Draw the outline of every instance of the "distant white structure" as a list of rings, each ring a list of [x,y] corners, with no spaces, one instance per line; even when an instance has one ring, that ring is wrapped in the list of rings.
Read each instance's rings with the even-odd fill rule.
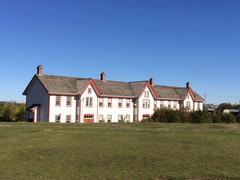
[[[194,91],[191,88],[188,82],[185,87],[174,87],[155,85],[152,78],[147,81],[125,82],[111,81],[106,79],[106,73],[101,73],[100,79],[65,77],[61,76],[43,75],[43,66],[37,66],[37,74],[35,74],[25,90],[23,94],[26,95],[26,100],[27,112],[26,116],[28,121],[39,122],[59,122],[64,123],[69,122],[73,123],[106,122],[118,122],[122,121],[129,122],[137,122],[149,118],[157,108],[166,108],[178,110],[184,108],[190,111],[203,110],[203,103],[204,99]]]

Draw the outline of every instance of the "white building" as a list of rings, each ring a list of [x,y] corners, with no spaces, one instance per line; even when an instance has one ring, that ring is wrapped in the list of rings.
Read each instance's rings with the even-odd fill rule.
[[[60,76],[44,75],[42,66],[37,66],[37,73],[32,79],[23,93],[26,97],[27,114],[26,116],[28,121],[39,122],[59,122],[63,123],[68,122],[74,123],[77,122],[81,123],[96,122],[118,122],[122,121],[127,122],[137,122],[150,117],[157,108],[166,108],[178,110],[184,108],[190,110],[190,111],[203,110],[203,98],[192,90],[188,82],[185,87],[174,87],[155,85],[152,78],[148,81],[126,82],[121,82],[106,80],[106,76],[105,73],[101,73],[100,79],[82,78],[66,77]]]

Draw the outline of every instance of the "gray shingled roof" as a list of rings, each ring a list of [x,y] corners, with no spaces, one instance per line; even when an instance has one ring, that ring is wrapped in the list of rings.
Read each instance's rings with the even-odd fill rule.
[[[104,95],[115,96],[126,96],[133,97],[134,95],[133,91],[130,84],[127,82],[123,82],[109,81],[103,82],[100,80],[95,80],[95,82],[101,93],[101,95],[106,96]]]
[[[92,78],[84,78],[68,77],[60,76],[44,75],[42,76],[37,76],[49,93],[70,94],[77,94],[82,92],[91,79]],[[148,81],[125,82],[111,81],[102,82],[101,80],[94,79],[95,83],[101,94],[103,96],[137,97],[141,94]],[[156,94],[158,99],[175,100],[182,100],[186,98],[187,88],[166,86],[155,85],[153,88]],[[195,99],[198,101],[203,101],[204,99],[198,94],[194,91],[192,91]]]
[[[53,93],[74,94],[81,93],[84,89],[84,88],[87,84],[89,80],[90,79],[76,78],[72,77],[56,76],[49,75],[45,75],[43,76],[38,76],[39,79],[48,91],[49,93]]]
[[[170,87],[164,86],[155,85],[154,87],[153,85],[153,88],[159,99],[164,99],[177,100],[181,100],[181,99],[177,93],[174,87]]]

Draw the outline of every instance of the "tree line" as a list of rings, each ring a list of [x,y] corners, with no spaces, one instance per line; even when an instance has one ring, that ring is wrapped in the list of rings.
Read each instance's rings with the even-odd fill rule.
[[[25,111],[26,105],[22,103],[1,103],[0,106],[0,122],[9,122],[24,121],[25,119]]]

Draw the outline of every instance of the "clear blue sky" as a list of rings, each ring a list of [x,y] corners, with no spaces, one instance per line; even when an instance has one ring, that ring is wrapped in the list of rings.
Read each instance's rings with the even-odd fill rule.
[[[202,95],[207,95],[207,101],[218,103],[222,101],[240,102],[240,0],[234,0],[100,0],[22,0],[0,0],[0,100],[8,100],[25,101],[22,92],[36,71],[36,66],[41,63],[44,67],[44,73],[51,74],[98,78],[101,71],[107,72],[107,79],[129,81],[147,79],[153,76],[156,83],[164,85],[184,86],[186,81],[190,81],[193,88]]]

